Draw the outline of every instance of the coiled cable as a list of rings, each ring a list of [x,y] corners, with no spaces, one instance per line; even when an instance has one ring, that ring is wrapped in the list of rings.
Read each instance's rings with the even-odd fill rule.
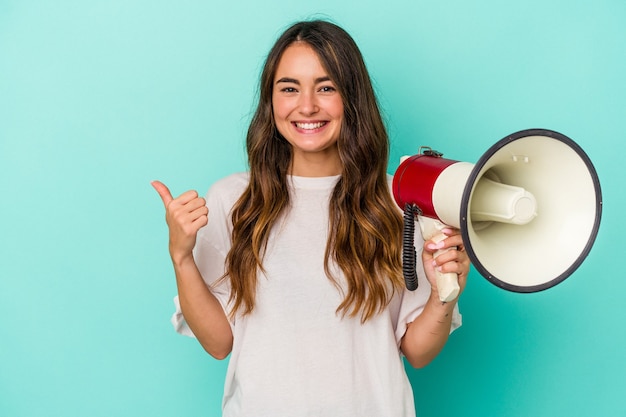
[[[418,280],[416,270],[416,256],[417,256],[414,244],[415,218],[416,215],[421,214],[421,210],[414,204],[406,203],[404,210],[403,245],[402,264],[403,272],[406,288],[411,291],[417,290],[418,284]]]

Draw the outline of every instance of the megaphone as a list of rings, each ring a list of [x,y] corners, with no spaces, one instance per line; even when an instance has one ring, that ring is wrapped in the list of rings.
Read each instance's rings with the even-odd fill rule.
[[[560,133],[544,129],[528,129],[509,135],[496,143],[484,153],[476,164],[444,159],[441,153],[422,147],[418,154],[403,159],[393,177],[393,192],[396,203],[405,211],[405,224],[403,254],[405,284],[410,291],[417,288],[413,242],[413,222],[417,217],[424,239],[441,239],[446,237],[437,232],[447,225],[461,229],[464,248],[476,270],[490,282],[505,290],[522,293],[538,292],[554,286],[566,279],[579,267],[590,251],[598,232],[602,208],[600,183],[594,167],[586,153],[571,139]],[[438,274],[437,285],[441,301],[450,301],[458,295],[457,274]]]

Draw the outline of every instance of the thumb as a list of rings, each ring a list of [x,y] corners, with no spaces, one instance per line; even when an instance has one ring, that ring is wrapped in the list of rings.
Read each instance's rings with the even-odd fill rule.
[[[159,181],[155,181],[157,180],[151,182],[151,184],[160,196],[163,202],[166,207],[173,199],[173,198],[170,191],[167,186]]]

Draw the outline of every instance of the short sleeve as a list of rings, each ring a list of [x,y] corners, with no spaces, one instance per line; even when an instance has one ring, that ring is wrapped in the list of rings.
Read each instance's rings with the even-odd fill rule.
[[[405,289],[402,296],[395,335],[397,344],[399,347],[402,339],[406,331],[409,323],[413,322],[422,312],[429,296],[427,292],[424,297],[425,287],[428,286],[427,291],[430,292],[430,285],[427,283],[421,287],[424,291],[417,290],[413,292]],[[457,304],[454,308],[450,333],[451,333],[462,325],[462,315],[461,315]]]
[[[178,294],[173,300],[175,307],[175,311],[171,318],[171,322],[176,332],[183,335],[191,337],[195,337],[195,336],[187,324],[182,313],[181,309]]]
[[[228,307],[230,295],[230,285],[227,279],[221,279],[224,274],[225,268],[225,253],[212,246],[207,240],[203,238],[204,233],[199,233],[193,253],[196,264],[207,286],[220,303],[228,317]],[[171,319],[172,324],[176,332],[186,336],[195,337],[185,320],[181,309],[178,294],[174,298],[175,311]]]

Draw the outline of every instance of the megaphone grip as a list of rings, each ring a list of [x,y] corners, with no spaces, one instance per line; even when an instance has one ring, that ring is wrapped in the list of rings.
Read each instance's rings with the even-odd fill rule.
[[[459,295],[460,289],[458,282],[458,278],[457,274],[453,273],[442,273],[437,271],[437,287],[440,301],[445,302],[449,302],[454,300]]]
[[[416,205],[406,204],[404,211],[403,245],[403,258],[402,262],[403,270],[403,274],[405,281],[406,288],[411,291],[417,290],[418,285],[418,280],[416,270],[416,258],[417,256],[414,244],[415,216],[418,209]]]

